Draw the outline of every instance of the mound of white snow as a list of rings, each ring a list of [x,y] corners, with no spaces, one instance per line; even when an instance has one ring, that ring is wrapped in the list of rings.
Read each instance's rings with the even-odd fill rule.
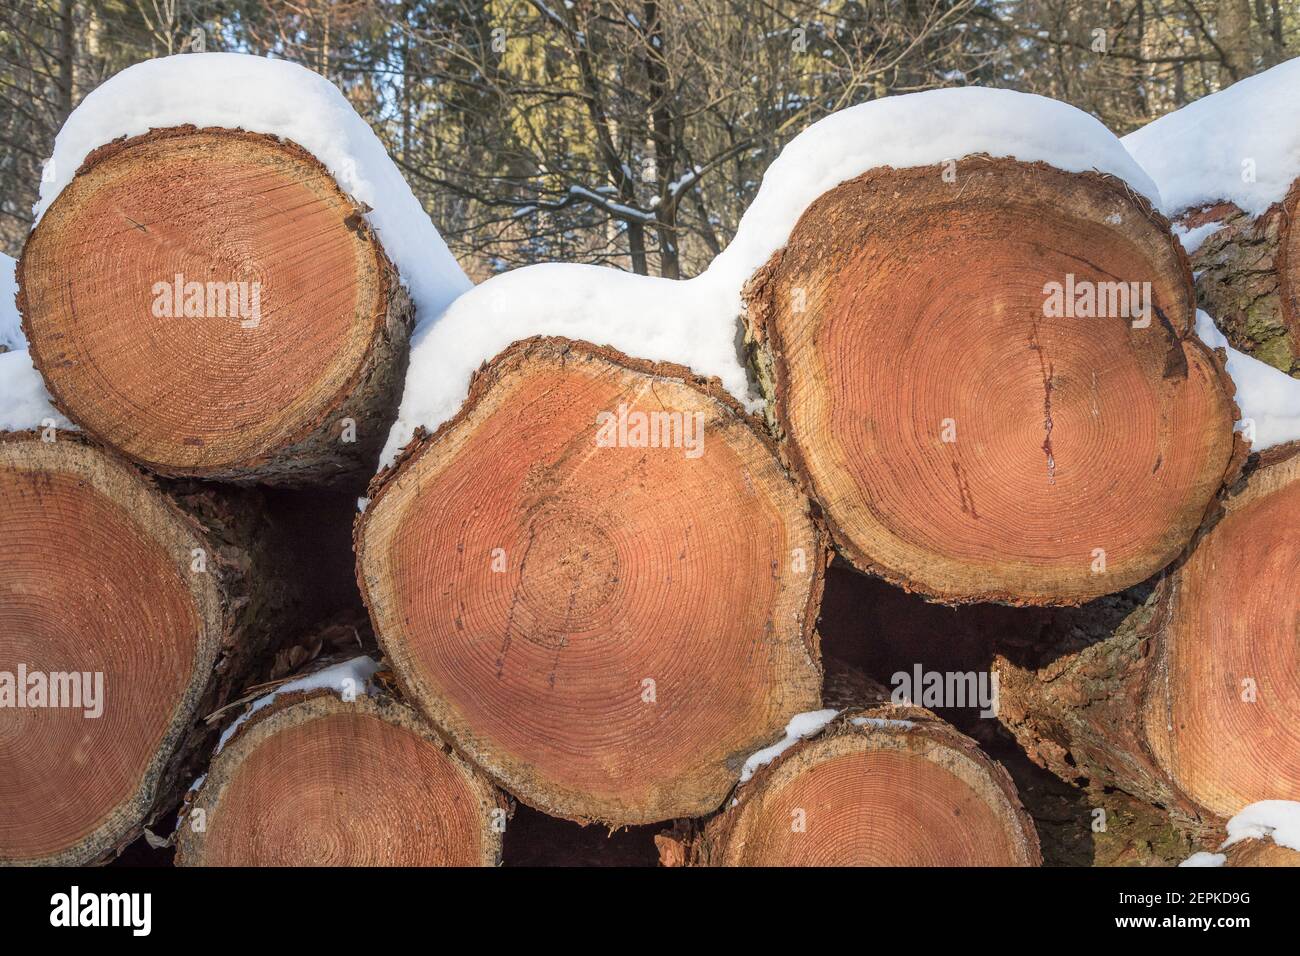
[[[1188,209],[1229,200],[1249,214],[1258,215],[1283,198],[1300,171],[1300,57],[1205,97],[1160,118],[1124,138],[1122,143],[1156,182],[1163,200],[1163,212],[1172,217]]]
[[[1263,800],[1248,805],[1231,818],[1226,825],[1227,837],[1219,849],[1224,850],[1239,842],[1249,839],[1270,840],[1279,846],[1300,851],[1300,802],[1284,800]],[[1225,865],[1227,857],[1222,853],[1211,853],[1202,851],[1194,854],[1178,865],[1182,867],[1213,867]]]
[[[236,53],[180,54],[146,61],[127,68],[91,92],[70,115],[55,140],[52,175],[43,184],[34,212],[38,222],[91,151],[120,137],[140,135],[154,129],[188,125],[237,129],[277,136],[305,148],[327,168],[347,193],[373,210],[366,216],[413,297],[418,318],[430,318],[471,285],[376,135],[331,82],[308,69],[289,62]]]
[[[9,256],[0,254],[0,348],[8,350],[19,350],[27,348],[27,343],[20,324],[20,318],[16,305],[17,286],[16,279],[16,262]]]
[[[75,427],[52,406],[50,397],[39,374],[33,366],[21,328],[16,302],[15,260],[0,253],[0,344],[9,350],[0,353],[0,431],[40,428],[50,422],[57,428],[71,429]]]
[[[61,429],[72,429],[76,427],[53,407],[50,397],[39,374],[32,364],[29,352],[25,349],[0,353],[0,431],[42,428],[49,424]]]
[[[1045,97],[1001,90],[961,88],[886,98],[847,109],[821,120],[792,140],[768,169],[758,194],[740,222],[735,239],[698,278],[683,281],[649,278],[600,267],[558,264],[531,266],[494,277],[458,299],[441,317],[423,321],[413,341],[410,367],[399,414],[381,458],[381,467],[390,464],[418,427],[433,430],[453,416],[465,397],[471,373],[512,342],[535,335],[565,336],[611,346],[641,359],[682,363],[701,375],[716,376],[734,397],[756,408],[735,344],[742,286],[787,239],[805,209],[826,191],[873,168],[935,165],[979,153],[1045,163],[1070,172],[1094,170],[1116,176],[1159,206],[1159,195],[1153,183],[1107,128],[1083,111]]]
[[[1254,434],[1251,446],[1256,451],[1292,441],[1300,441],[1300,381],[1269,365],[1233,349],[1207,313],[1199,309],[1196,316],[1196,334],[1210,348],[1224,348],[1227,353],[1226,370],[1236,386],[1235,399],[1241,415],[1238,431],[1249,421],[1254,423]]]
[[[1226,828],[1228,837],[1222,847],[1224,849],[1246,839],[1270,839],[1279,846],[1300,851],[1300,802],[1284,800],[1265,800],[1253,803],[1244,808],[1230,819]]]

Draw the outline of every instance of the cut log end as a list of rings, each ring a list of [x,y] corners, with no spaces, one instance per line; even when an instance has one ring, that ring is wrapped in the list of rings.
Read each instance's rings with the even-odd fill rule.
[[[974,743],[922,709],[887,706],[843,712],[818,738],[798,743],[740,788],[734,805],[709,823],[691,849],[691,861],[697,865],[746,866],[1035,866],[1041,863],[1037,835],[1005,771],[982,754]],[[683,854],[666,840],[669,862]]]
[[[759,382],[768,393],[787,456],[825,512],[838,548],[856,566],[941,601],[1074,605],[1139,582],[1173,560],[1189,540],[1224,479],[1234,448],[1232,387],[1214,355],[1189,333],[1193,309],[1190,272],[1166,221],[1121,184],[1097,174],[1067,174],[1042,165],[974,157],[959,164],[955,182],[939,167],[876,170],[825,193],[804,213],[785,247],[753,278],[745,295]]]
[[[792,715],[818,706],[820,675],[813,627],[826,559],[820,531],[766,440],[725,392],[679,367],[640,362],[604,348],[558,339],[530,339],[511,346],[479,374],[460,413],[434,435],[420,437],[377,483],[356,531],[359,578],[380,640],[408,696],[455,744],[523,801],[562,818],[625,825],[698,815],[716,808],[736,781],[743,756],[777,738]]]
[[[1300,510],[1300,453],[1286,448],[1264,453],[1223,500],[1222,507],[1182,561],[1166,574],[1146,600],[1114,621],[1104,621],[1100,638],[1078,650],[1077,627],[1048,642],[1047,663],[998,660],[1000,717],[1032,757],[1064,779],[1123,790],[1168,813],[1176,826],[1211,843],[1225,821],[1250,803],[1300,792],[1300,679],[1295,664],[1296,623],[1299,606],[1294,581],[1300,569],[1300,542],[1295,535],[1295,516]]]
[[[1296,532],[1296,516],[1300,514],[1300,452],[1255,470],[1241,488],[1225,500],[1224,513],[1173,575],[1164,608],[1164,625],[1143,711],[1147,741],[1157,761],[1177,787],[1199,807],[1225,819],[1254,801],[1300,792],[1300,674],[1296,657],[1297,624],[1300,607],[1295,583],[1300,574],[1300,536]]]
[[[100,860],[130,838],[154,803],[168,758],[188,729],[223,637],[216,575],[191,573],[194,550],[208,547],[194,526],[133,468],[66,433],[47,443],[34,433],[2,433],[0,441],[0,704],[0,862],[76,864]]]
[[[152,132],[96,149],[29,236],[18,267],[19,305],[33,358],[58,406],[89,433],[160,474],[288,484],[328,481],[373,465],[404,371],[412,306],[359,207],[315,158],[294,144],[243,131],[183,127]]]
[[[305,695],[288,695],[255,714],[222,749],[182,818],[178,832],[178,866],[493,866],[499,864],[508,804],[484,776],[450,751],[410,708],[385,698],[360,697],[348,703],[329,690]]]

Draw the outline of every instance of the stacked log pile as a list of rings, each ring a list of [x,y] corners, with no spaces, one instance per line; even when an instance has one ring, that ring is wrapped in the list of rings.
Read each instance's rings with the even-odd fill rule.
[[[750,397],[682,363],[650,332],[620,351],[600,337],[606,314],[528,331],[485,353],[456,411],[420,419],[418,393],[447,369],[426,326],[424,366],[406,375],[430,302],[400,232],[384,228],[323,152],[263,130],[173,124],[89,148],[29,235],[16,272],[28,359],[72,430],[37,421],[0,435],[0,705],[7,674],[83,674],[104,691],[78,708],[51,708],[15,679],[0,711],[0,863],[105,863],[143,833],[186,865],[497,865],[510,855],[505,823],[515,808],[611,829],[654,825],[664,865],[1041,866],[1040,834],[989,742],[1014,740],[1029,758],[1090,793],[1115,788],[1159,814],[1196,846],[1212,851],[1245,804],[1300,797],[1300,690],[1295,659],[1300,450],[1280,446],[1250,455],[1225,358],[1195,335],[1195,303],[1217,304],[1115,137],[1087,126],[1097,163],[1051,163],[1032,150],[994,157],[977,137],[953,166],[870,155],[848,177],[816,184],[783,235],[768,237],[724,301],[741,313],[734,368],[753,377]],[[977,729],[949,719],[953,701],[893,690],[824,659],[818,624],[831,561],[999,630],[988,647],[998,697]],[[1288,865],[1295,851],[1260,839],[1228,846],[1230,865]],[[911,642],[905,602],[879,601],[877,641]],[[354,650],[381,657],[339,683],[319,663]],[[475,314],[467,292],[457,303],[467,336],[503,310]],[[943,642],[915,637],[928,668],[945,666]],[[510,309],[525,315],[541,289],[521,281]],[[731,341],[735,312],[711,318]],[[1280,315],[1291,286],[1278,267]],[[1004,102],[1009,129],[1024,101]]]

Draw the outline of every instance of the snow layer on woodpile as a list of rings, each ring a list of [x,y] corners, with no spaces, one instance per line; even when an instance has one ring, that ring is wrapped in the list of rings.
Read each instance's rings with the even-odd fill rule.
[[[1254,423],[1254,436],[1251,447],[1257,451],[1276,445],[1300,440],[1300,381],[1269,365],[1233,349],[1207,313],[1199,309],[1196,318],[1196,331],[1199,338],[1211,348],[1224,348],[1227,353],[1226,368],[1236,387],[1235,399],[1241,414],[1237,429],[1242,430],[1248,421]]]
[[[50,396],[39,374],[33,366],[25,337],[22,332],[16,302],[15,261],[0,253],[0,345],[9,350],[0,352],[0,430],[24,430],[44,427],[45,423],[52,423],[56,428],[71,429],[76,427],[53,407]]]
[[[6,255],[0,254],[0,344],[10,351],[0,352],[0,432],[20,432],[28,428],[42,428],[50,422],[57,428],[75,428],[72,422],[62,416],[52,404],[39,372],[31,365],[31,359],[18,317],[18,286],[14,278],[15,262]]]
[[[39,374],[34,367],[28,350],[21,350],[0,353],[0,430],[14,431],[41,428],[49,424],[60,429],[72,430],[76,427],[52,406],[51,399]]]
[[[21,328],[19,315],[16,304],[17,287],[16,282],[16,262],[9,256],[0,253],[0,349],[11,350],[27,349],[27,342]]]
[[[66,186],[89,153],[112,140],[175,126],[218,127],[272,135],[296,143],[317,158],[353,198],[372,207],[366,217],[411,294],[419,319],[433,316],[471,285],[375,133],[329,80],[297,64],[238,53],[191,53],[148,60],[127,68],[91,92],[66,120],[56,139],[51,169],[34,210],[37,222]]]
[[[818,734],[839,712],[834,709],[824,709],[799,714],[793,717],[787,725],[784,737],[777,742],[750,755],[743,765],[739,783],[744,783],[751,779],[758,770],[774,761],[798,741]]]
[[[1264,800],[1248,805],[1231,818],[1226,825],[1227,837],[1220,847],[1222,851],[1239,842],[1246,840],[1270,840],[1279,846],[1300,851],[1300,802],[1284,800]],[[1197,852],[1178,865],[1185,867],[1208,867],[1223,866],[1227,859],[1224,853]]]
[[[214,754],[220,752],[235,733],[251,716],[268,706],[278,697],[286,694],[326,689],[336,692],[343,698],[368,695],[371,689],[370,679],[379,668],[379,664],[370,657],[362,655],[339,663],[279,686],[275,690],[253,702],[249,708],[222,733]]]
[[[1092,170],[1114,175],[1158,206],[1160,197],[1153,183],[1102,123],[1074,107],[1040,96],[1003,90],[960,88],[885,98],[840,111],[811,126],[788,144],[766,172],[760,190],[739,224],[735,238],[702,275],[687,281],[649,278],[602,267],[554,264],[531,266],[496,276],[457,299],[444,314],[416,331],[402,405],[379,464],[387,467],[419,426],[432,431],[453,416],[465,397],[472,372],[512,342],[535,335],[566,336],[616,348],[637,358],[682,363],[701,375],[718,378],[725,389],[753,410],[758,407],[735,347],[743,284],[786,241],[806,208],[827,190],[874,168],[936,165],[976,154],[1043,162],[1072,173]]]
[[[1300,57],[1244,80],[1163,116],[1124,138],[1122,143],[1155,181],[1163,198],[1163,211],[1172,218],[1183,211],[1227,200],[1254,216],[1284,198],[1292,182],[1300,175]]]
[[[1280,846],[1300,852],[1300,802],[1284,800],[1263,800],[1248,805],[1230,819],[1226,828],[1228,836],[1221,849],[1225,849],[1238,842],[1249,839],[1270,840]]]

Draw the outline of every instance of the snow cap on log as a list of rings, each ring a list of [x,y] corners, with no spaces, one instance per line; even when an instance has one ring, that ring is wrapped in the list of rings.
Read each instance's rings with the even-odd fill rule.
[[[18,302],[32,358],[57,406],[92,436],[162,475],[287,485],[326,484],[370,471],[393,419],[415,316],[437,313],[469,283],[372,131],[328,80],[287,62],[223,53],[168,57],[132,66],[92,92],[71,115],[57,138],[51,167],[18,268]]]
[[[1158,183],[1169,216],[1192,262],[1199,304],[1208,311],[1235,348],[1300,379],[1300,233],[1293,227],[1300,205],[1300,58],[1246,79],[1164,116],[1126,137],[1123,143]]]
[[[1255,76],[1248,77],[1163,116],[1123,138],[1122,143],[1155,182],[1163,202],[1162,210],[1172,219],[1189,209],[1213,203],[1230,202],[1249,215],[1257,216],[1284,199],[1293,182],[1300,176],[1300,58],[1293,59]]]
[[[535,335],[559,336],[605,344],[639,358],[685,365],[699,375],[718,378],[723,387],[752,410],[759,408],[734,345],[744,283],[788,238],[800,216],[819,196],[847,180],[879,166],[901,168],[936,164],[978,153],[1048,164],[1068,172],[1093,170],[1114,176],[1157,205],[1160,197],[1150,179],[1098,120],[1069,105],[1040,96],[1003,90],[961,88],[887,97],[841,111],[814,124],[789,143],[771,165],[732,242],[699,277],[683,281],[644,277],[588,265],[547,264],[530,266],[489,279],[457,300],[442,316],[424,317],[412,340],[411,363],[398,417],[381,457],[380,467],[391,465],[418,427],[433,431],[454,414],[464,398],[473,372],[512,342]]]
[[[93,151],[119,138],[144,135],[152,130],[187,126],[241,130],[269,135],[297,144],[317,159],[351,197],[371,208],[366,217],[408,287],[419,317],[434,315],[471,285],[377,136],[331,81],[293,62],[238,53],[214,52],[182,54],[148,60],[128,67],[90,92],[60,128],[34,212],[38,223]]]

